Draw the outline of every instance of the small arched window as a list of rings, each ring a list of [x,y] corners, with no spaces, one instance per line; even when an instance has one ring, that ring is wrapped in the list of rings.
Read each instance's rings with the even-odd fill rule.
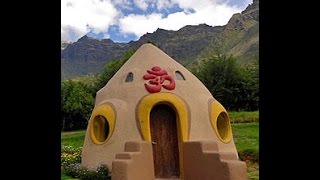
[[[180,71],[176,71],[175,73],[177,81],[178,80],[185,80],[185,78]]]
[[[133,80],[133,73],[131,72],[129,72],[125,80],[125,82],[132,82]]]

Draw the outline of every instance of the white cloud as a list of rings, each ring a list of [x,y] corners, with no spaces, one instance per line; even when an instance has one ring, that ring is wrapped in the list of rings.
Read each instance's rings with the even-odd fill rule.
[[[112,0],[113,5],[114,4],[121,5],[126,4],[124,5],[129,5],[132,3],[128,0]]]
[[[248,5],[249,4],[250,4],[254,1],[252,0],[240,0],[242,1],[237,0],[226,0],[224,1],[229,3],[229,4],[233,1],[233,4],[235,4],[235,6],[239,7],[241,9],[245,9]]]
[[[146,9],[147,11],[148,6],[147,2],[144,0],[134,0],[134,2],[136,5],[136,6],[145,11]]]
[[[160,10],[168,8],[171,8],[174,4],[175,3],[170,0],[158,0],[157,3],[157,9]]]
[[[193,10],[197,11],[209,6],[215,6],[217,4],[216,1],[217,0],[205,0],[197,1],[187,0],[189,1],[183,0],[171,0],[175,3],[178,4],[180,8],[185,9],[195,9]]]
[[[124,17],[119,20],[119,26],[122,33],[127,34],[131,33],[137,35],[135,36],[139,37],[147,32],[153,32],[160,24],[162,19],[162,15],[161,14],[153,13],[154,14],[146,15],[136,15],[132,14],[128,16]]]
[[[127,9],[131,10],[133,9],[132,4],[133,3],[129,0],[112,0],[112,2],[111,0],[112,4],[116,6],[117,8],[122,9]]]
[[[104,37],[111,37],[108,33],[108,28],[112,25],[118,25],[123,37],[133,34],[139,37],[148,32],[150,33],[154,32],[157,28],[161,28],[169,30],[177,30],[187,25],[195,25],[205,23],[212,26],[225,25],[233,14],[236,13],[241,12],[245,7],[225,5],[231,0],[155,0],[61,0],[61,39],[67,41],[75,41],[90,31],[97,33],[103,33]],[[151,14],[134,14],[136,8],[145,11],[149,8],[156,8],[158,11]],[[174,6],[180,7],[183,11],[171,13],[170,12]],[[238,0],[247,3],[252,3],[252,0]],[[166,17],[164,14],[160,14],[159,11],[163,12],[163,10],[169,14]],[[132,12],[133,14],[126,15],[127,12]],[[243,5],[245,3],[238,3]]]
[[[120,28],[121,32],[126,34],[130,33],[134,34],[138,37],[148,32],[150,33],[155,31],[158,28],[162,28],[168,30],[177,30],[187,25],[197,25],[203,23],[213,26],[221,25],[225,25],[234,13],[240,12],[242,10],[235,6],[233,7],[228,6],[225,4],[217,3],[217,1],[204,0],[198,1],[172,0],[173,1],[163,0],[158,0],[157,5],[158,9],[165,9],[173,6],[173,3],[176,3],[180,8],[184,10],[183,12],[177,12],[170,14],[166,17],[165,17],[158,13],[155,13],[147,15],[137,15],[131,14],[127,16],[120,18],[119,23]],[[191,8],[194,13],[187,13]]]
[[[96,33],[102,32],[103,33],[107,32],[108,27],[116,23],[116,17],[118,16],[118,12],[112,4],[110,0],[101,1],[99,0],[61,0],[61,39],[67,41],[75,41],[79,38],[87,33],[91,30]]]

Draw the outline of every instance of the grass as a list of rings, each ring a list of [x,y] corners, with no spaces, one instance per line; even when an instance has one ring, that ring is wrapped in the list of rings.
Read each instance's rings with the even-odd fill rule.
[[[255,123],[242,123],[232,124],[232,130],[235,143],[240,158],[246,162],[247,166],[247,175],[249,179],[250,180],[258,180],[259,178],[259,123],[253,122]]]
[[[61,180],[78,180],[80,179],[70,177],[65,174],[64,170],[61,170]]]
[[[230,119],[231,123],[240,123],[255,122],[259,122],[259,111],[249,111],[251,112],[245,111],[238,111],[240,112],[230,111],[232,112],[228,112]]]
[[[77,130],[79,131],[66,132],[62,132],[61,137],[61,142],[62,146],[71,146],[75,148],[83,147],[83,146],[85,135],[86,130]]]
[[[238,151],[243,152],[241,151],[245,151],[251,149],[258,151],[259,149],[259,123],[240,123],[238,124],[232,124],[232,130],[234,138],[235,143]]]
[[[256,162],[247,162],[249,161],[246,162],[247,166],[247,175],[249,179],[250,180],[259,180],[259,164]]]

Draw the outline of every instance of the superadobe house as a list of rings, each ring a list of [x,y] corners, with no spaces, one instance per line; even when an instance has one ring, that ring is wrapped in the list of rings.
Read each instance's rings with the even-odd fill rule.
[[[193,74],[162,51],[151,44],[143,44],[119,70],[102,89],[97,92],[93,111],[87,127],[82,155],[82,165],[91,168],[95,168],[101,164],[106,164],[112,172],[112,180],[144,180],[167,179],[202,180],[246,180],[246,163],[239,160],[232,133],[231,125],[227,111],[212,95],[207,89]]]

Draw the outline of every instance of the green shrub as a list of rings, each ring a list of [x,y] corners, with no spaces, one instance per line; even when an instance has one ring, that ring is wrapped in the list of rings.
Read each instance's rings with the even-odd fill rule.
[[[98,179],[106,179],[106,177],[109,177],[109,170],[106,165],[100,165],[97,169],[97,176],[96,174],[97,178]]]
[[[70,164],[64,167],[66,174],[67,175],[73,178],[78,178],[84,180],[110,180],[111,178],[109,175],[109,171],[106,165],[101,165],[95,170],[91,170],[83,166],[79,163],[73,163],[75,164]]]
[[[208,55],[199,60],[197,65],[191,70],[197,77],[207,88],[211,92],[215,99],[219,101],[229,112],[231,110],[236,111],[253,111],[259,109],[259,69],[257,64],[252,64],[242,65],[238,64],[236,59],[232,56],[231,56],[217,52],[216,54]]]
[[[68,166],[68,165],[76,163],[80,163],[81,159],[81,148],[76,149],[70,146],[64,146],[62,147],[61,156],[61,163],[62,167]]]
[[[244,149],[244,150],[239,152],[239,158],[243,161],[259,162],[259,151],[258,151],[255,149]]]
[[[94,106],[94,98],[92,95],[92,87],[82,82],[73,80],[65,80],[61,82],[61,127],[62,131],[68,131],[72,130],[85,129],[87,126],[92,110]]]
[[[106,180],[110,179],[109,174],[109,170],[106,165],[101,165],[95,170],[91,170],[85,167],[80,164],[81,160],[81,156],[82,148],[75,148],[71,146],[63,146],[61,152],[61,164],[62,168],[66,175],[71,177],[73,178],[77,178],[85,180]]]

